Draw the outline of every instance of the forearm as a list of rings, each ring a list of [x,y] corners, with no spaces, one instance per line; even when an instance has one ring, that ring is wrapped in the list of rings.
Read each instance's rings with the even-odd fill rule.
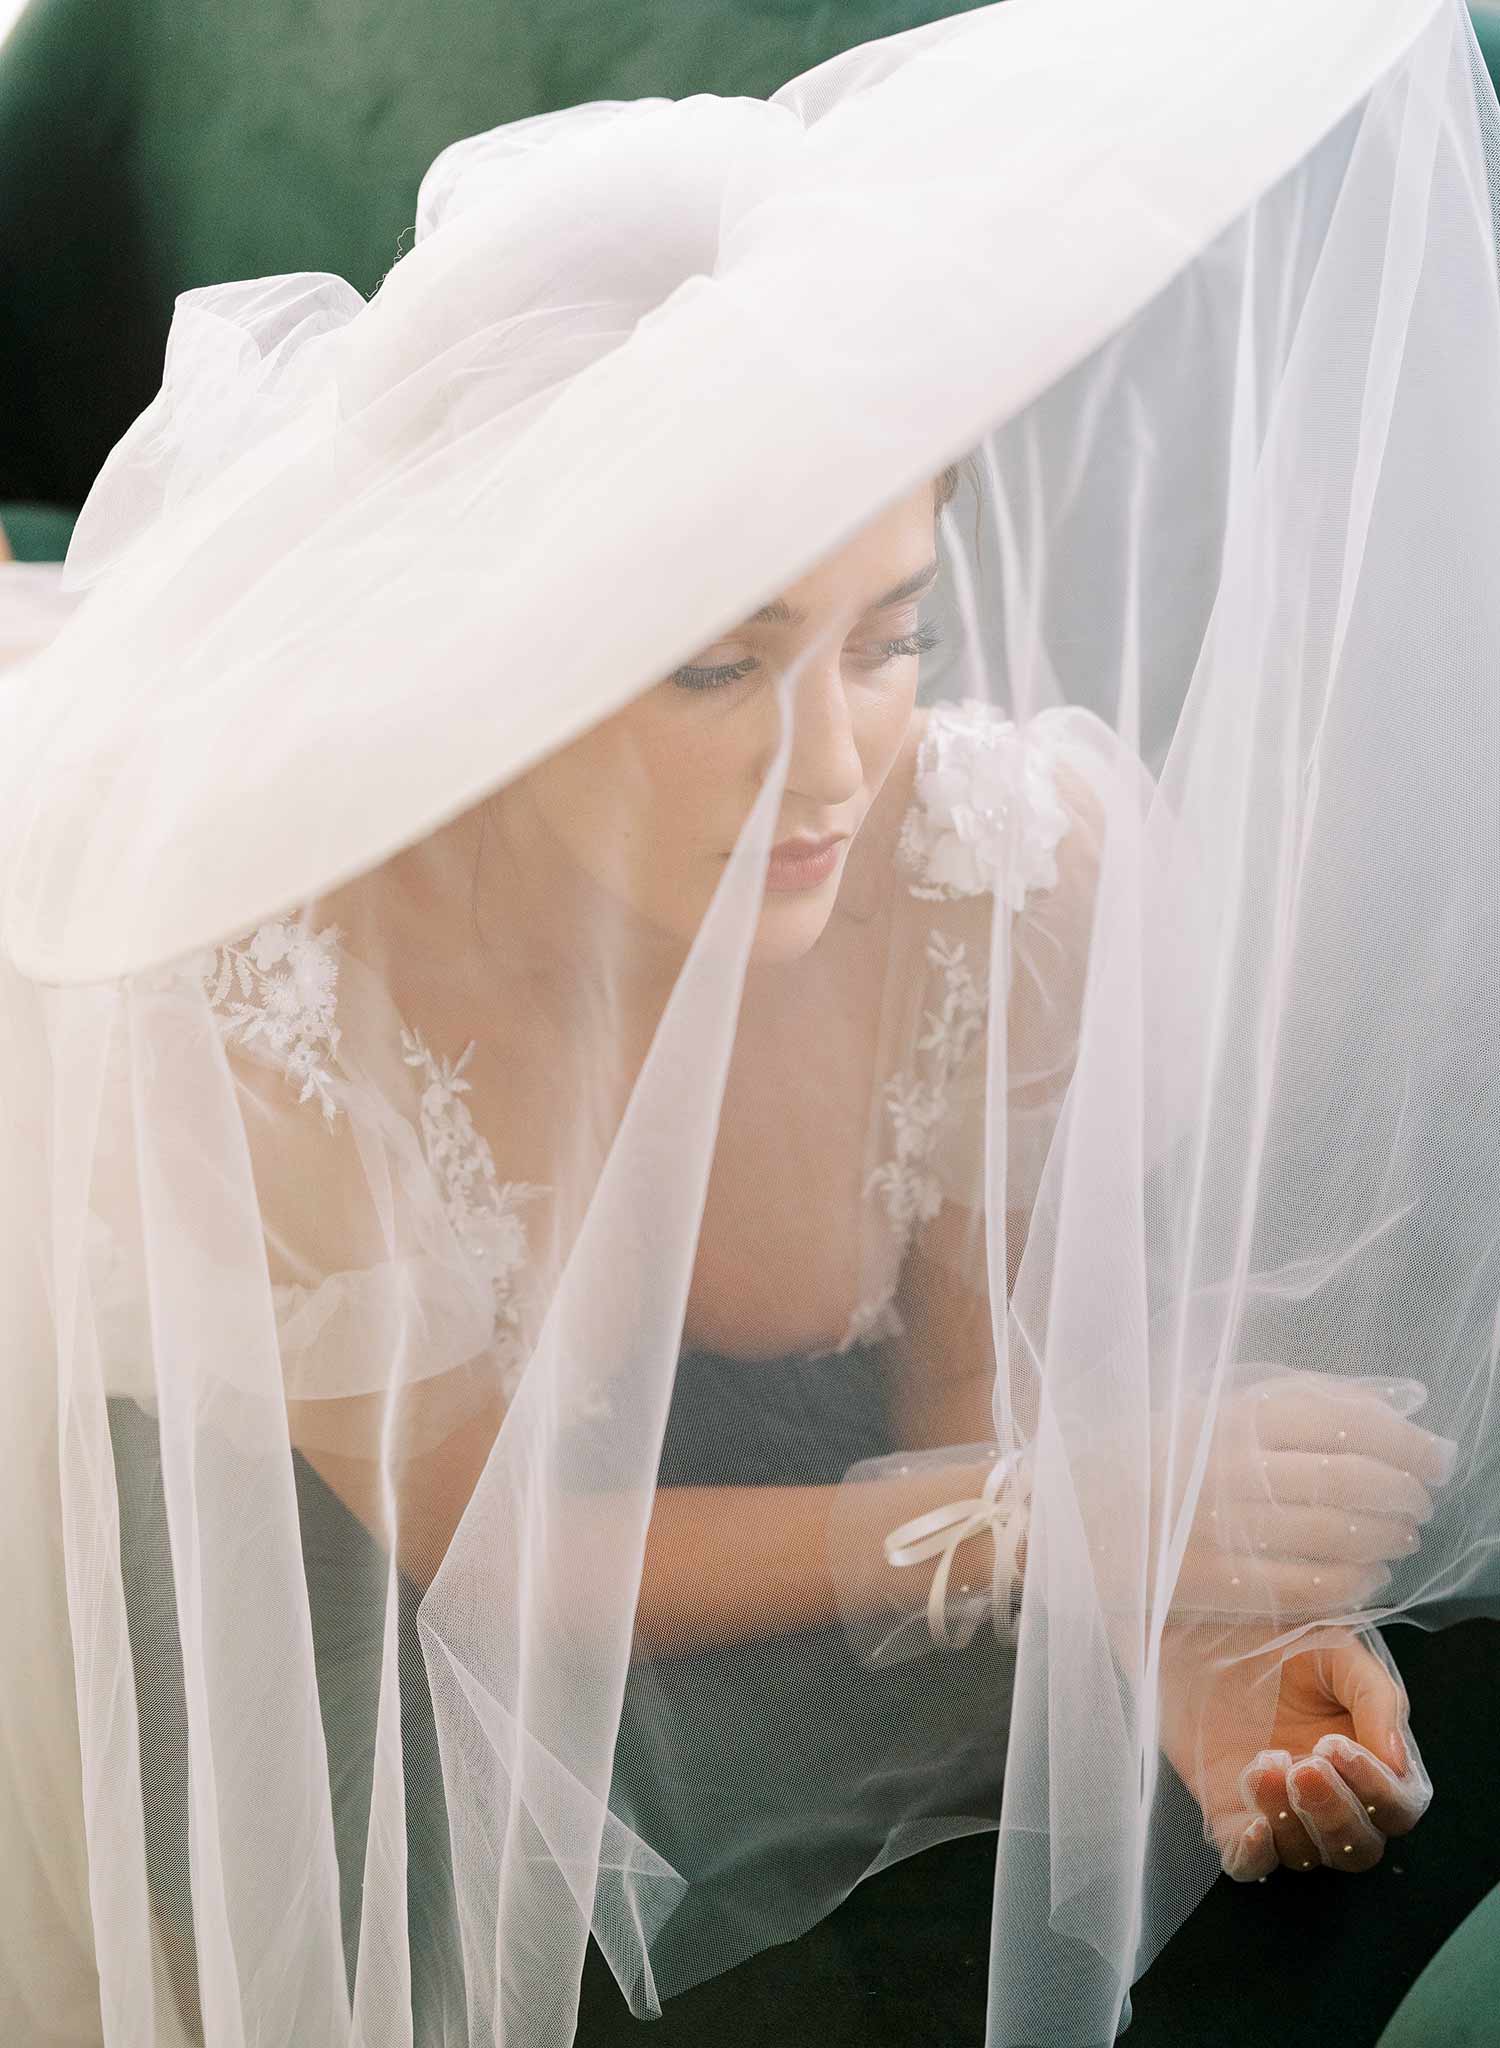
[[[637,1653],[648,1657],[672,1655],[837,1624],[841,1608],[827,1549],[829,1519],[838,1489],[831,1486],[666,1487],[657,1493],[647,1533],[636,1622]]]
[[[635,1635],[636,1655],[646,1658],[672,1656],[918,1609],[927,1597],[934,1566],[893,1568],[884,1556],[884,1536],[916,1515],[979,1492],[986,1467],[954,1463],[846,1486],[662,1487],[652,1502],[642,1558]],[[404,1576],[425,1590],[441,1563],[486,1460],[479,1431],[460,1432],[437,1452],[404,1462],[393,1475],[398,1564]],[[579,1551],[571,1574],[583,1586],[591,1581],[587,1557],[606,1546],[611,1553],[640,1541],[637,1503],[603,1495],[582,1495],[570,1502],[566,1525]],[[378,1467],[367,1460],[339,1459],[322,1450],[308,1457],[327,1484],[380,1541],[388,1540]],[[830,1526],[836,1507],[841,1518],[836,1564],[830,1553]],[[576,1610],[587,1626],[587,1600]]]
[[[668,1488],[658,1491],[648,1529],[637,1614],[636,1651],[641,1656],[672,1655],[787,1633],[918,1612],[927,1599],[936,1564],[892,1566],[885,1554],[886,1535],[916,1517],[979,1494],[990,1467],[987,1461],[930,1464],[840,1486]],[[987,1576],[989,1537],[977,1534],[959,1547],[959,1578]],[[829,1540],[834,1514],[839,1522],[836,1543]]]

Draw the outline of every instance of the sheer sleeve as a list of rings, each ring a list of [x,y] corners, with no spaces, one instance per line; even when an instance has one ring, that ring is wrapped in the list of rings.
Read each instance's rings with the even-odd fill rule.
[[[885,1345],[894,1451],[850,1468],[831,1529],[836,1578],[852,1581],[869,1529],[861,1509],[869,1485],[911,1471],[948,1495],[948,1504],[885,1533],[892,1567],[948,1555],[951,1574],[908,1573],[910,1602],[877,1619],[850,1614],[850,1642],[871,1668],[967,1644],[981,1624],[1007,1636],[1024,1560],[1028,1483],[1023,1450],[1036,1431],[1038,1390],[1027,1345],[1011,1329],[1010,1306],[1078,1058],[1109,845],[1140,847],[1151,798],[1150,781],[1091,712],[1071,708],[1043,713],[1022,729],[977,703],[935,713],[925,733],[900,852],[927,965],[921,1016],[907,1026],[911,1049],[887,1092],[908,1142],[893,1164],[911,1221]],[[976,1574],[971,1534],[992,1531],[994,1560]]]
[[[902,1441],[916,1450],[980,1442],[1012,1428],[1025,1437],[1035,1405],[1022,1346],[1012,1346],[1007,1314],[1078,1055],[1107,856],[1156,865],[1151,777],[1093,713],[1074,707],[1044,712],[1020,730],[984,705],[938,712],[925,740],[901,851],[927,957],[924,1005],[908,1029],[912,1050],[886,1093],[906,1122],[907,1152],[883,1170],[901,1177],[911,1231],[895,1293],[890,1333],[896,1423]]]
[[[366,1525],[384,1533],[383,1474],[395,1479],[403,1560],[429,1577],[468,1493],[424,1484],[423,1461],[452,1458],[459,1439],[474,1438],[467,1461],[476,1472],[515,1386],[515,1316],[496,1245],[480,1258],[451,1197],[458,1178],[462,1078],[399,1025],[374,977],[341,951],[338,932],[283,918],[181,965],[148,1001],[173,1003],[202,1046],[204,1101],[226,1059],[247,1171],[235,1189],[223,1183],[199,1205],[203,1235],[235,1227],[260,1234],[267,1288],[239,1314],[226,1296],[222,1324],[201,1348],[200,1394],[219,1392],[224,1427],[234,1429],[235,1397],[265,1385],[259,1324],[269,1306],[290,1442]],[[131,1106],[121,1100],[118,1171],[105,1160],[95,1184],[89,1233],[106,1386],[154,1414],[166,1395],[151,1370],[154,1323],[174,1314],[174,1275],[141,1256],[152,1235],[150,1178],[130,1170]],[[179,1147],[193,1142],[195,1074],[186,1060],[174,1091],[173,1122]]]
[[[464,1105],[463,1059],[441,1057],[401,1022],[377,978],[340,948],[337,935],[278,922],[218,957],[209,991],[237,1068],[261,1204],[292,1442],[368,1526],[381,1528],[380,1493],[388,1478],[398,1522],[394,1545],[406,1568],[424,1584],[442,1557],[518,1381],[521,1355],[518,1280],[526,1243],[519,1211],[534,1190],[503,1186]],[[288,1088],[302,1099],[293,1143],[284,1109]]]
[[[990,870],[998,883],[962,902],[946,902],[934,921],[932,946],[951,956],[960,949],[971,974],[991,974],[992,949],[998,945],[1003,1014],[1005,1209],[1025,1216],[1032,1208],[1076,1057],[1105,827],[1108,778],[1118,775],[1116,740],[1090,712],[1071,709],[1039,716],[1016,747],[1021,758],[1010,764],[1010,844]],[[944,1202],[978,1214],[985,1209],[986,1106],[991,1072],[990,1032],[972,1032],[948,1087],[932,1162]]]

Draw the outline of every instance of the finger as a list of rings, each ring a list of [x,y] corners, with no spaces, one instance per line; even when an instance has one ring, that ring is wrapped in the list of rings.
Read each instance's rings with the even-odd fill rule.
[[[1319,1560],[1373,1565],[1410,1556],[1421,1546],[1417,1524],[1407,1517],[1347,1512],[1339,1509],[1254,1501],[1209,1510],[1208,1519],[1223,1550],[1304,1561]]]
[[[1391,1570],[1382,1566],[1348,1566],[1314,1561],[1272,1560],[1262,1567],[1267,1608],[1261,1610],[1279,1619],[1325,1619],[1371,1609],[1392,1582]]]
[[[1285,1449],[1315,1452],[1362,1454],[1410,1474],[1429,1486],[1442,1486],[1451,1475],[1458,1445],[1402,1418],[1386,1401],[1364,1392],[1340,1394],[1337,1382],[1326,1382],[1316,1389],[1261,1394],[1251,1409],[1261,1450]]]
[[[1241,1776],[1240,1793],[1246,1804],[1262,1816],[1269,1828],[1278,1863],[1290,1870],[1305,1874],[1319,1867],[1319,1853],[1292,1807],[1287,1794],[1286,1775],[1292,1760],[1287,1751],[1262,1752]]]
[[[1433,1504],[1426,1488],[1409,1472],[1362,1455],[1281,1450],[1231,1461],[1228,1477],[1230,1494],[1245,1499],[1326,1507],[1403,1517],[1423,1525],[1432,1518]]]
[[[1178,1617],[1324,1619],[1366,1611],[1392,1581],[1387,1568],[1244,1558],[1225,1553],[1187,1553],[1172,1595],[1172,1613]]]
[[[1379,1862],[1384,1852],[1385,1836],[1330,1762],[1316,1756],[1300,1760],[1287,1775],[1288,1802],[1316,1847],[1320,1860],[1331,1869],[1352,1872],[1367,1870]]]
[[[1406,1774],[1409,1758],[1407,1738],[1409,1707],[1405,1690],[1394,1670],[1364,1641],[1354,1638],[1327,1647],[1321,1654],[1320,1675],[1325,1686],[1351,1716],[1356,1742],[1375,1757],[1384,1757],[1398,1774]]]
[[[1241,1883],[1262,1882],[1277,1868],[1277,1853],[1270,1824],[1264,1815],[1258,1814],[1233,1835],[1222,1851],[1222,1866],[1233,1881]]]
[[[1400,1777],[1361,1744],[1340,1735],[1321,1737],[1313,1753],[1330,1761],[1372,1822],[1387,1837],[1405,1836],[1413,1829],[1431,1804],[1432,1788],[1424,1770],[1410,1770]]]
[[[1315,1393],[1337,1399],[1378,1400],[1401,1417],[1409,1417],[1425,1406],[1430,1390],[1424,1382],[1413,1378],[1342,1374],[1334,1376],[1325,1372],[1283,1367],[1249,1365],[1242,1369],[1246,1373],[1262,1372],[1265,1376],[1247,1384],[1240,1398],[1259,1398],[1262,1394]]]

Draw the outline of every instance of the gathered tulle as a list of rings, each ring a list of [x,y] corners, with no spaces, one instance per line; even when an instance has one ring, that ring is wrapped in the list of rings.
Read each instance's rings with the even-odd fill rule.
[[[1104,2048],[1129,2012],[1131,1986],[1222,1869],[1248,1874],[1246,1772],[1281,1736],[1292,1688],[1402,1619],[1430,1627],[1498,1600],[1495,1018],[1500,1000],[1500,616],[1484,554],[1500,513],[1497,111],[1457,3],[1010,0],[837,59],[773,99],[583,107],[456,144],[416,196],[417,240],[370,301],[323,275],[208,286],[179,302],[160,395],[107,461],[60,577],[0,570],[0,1300],[0,1534],[19,1594],[0,1685],[0,2032],[21,2042],[568,2046],[590,1942],[636,2013],[814,1924],[869,1873],[956,1835],[996,1836],[988,2048]],[[1235,79],[1236,146],[1202,120]]]

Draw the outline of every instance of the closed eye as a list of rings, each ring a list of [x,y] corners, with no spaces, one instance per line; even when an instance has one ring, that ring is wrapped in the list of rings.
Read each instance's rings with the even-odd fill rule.
[[[863,671],[874,672],[900,661],[915,658],[937,646],[941,639],[940,629],[933,623],[924,623],[907,634],[850,648],[850,656]],[[731,663],[713,664],[685,664],[672,673],[671,682],[687,690],[706,691],[724,687],[747,679],[762,667],[758,657],[748,655]]]
[[[899,660],[915,658],[937,646],[941,639],[941,631],[935,623],[926,622],[908,634],[876,643],[866,648],[853,650],[868,667],[880,668]]]
[[[745,679],[759,668],[760,662],[754,657],[746,657],[731,664],[711,665],[687,664],[673,672],[671,681],[681,687],[691,690],[704,690],[716,688]]]

